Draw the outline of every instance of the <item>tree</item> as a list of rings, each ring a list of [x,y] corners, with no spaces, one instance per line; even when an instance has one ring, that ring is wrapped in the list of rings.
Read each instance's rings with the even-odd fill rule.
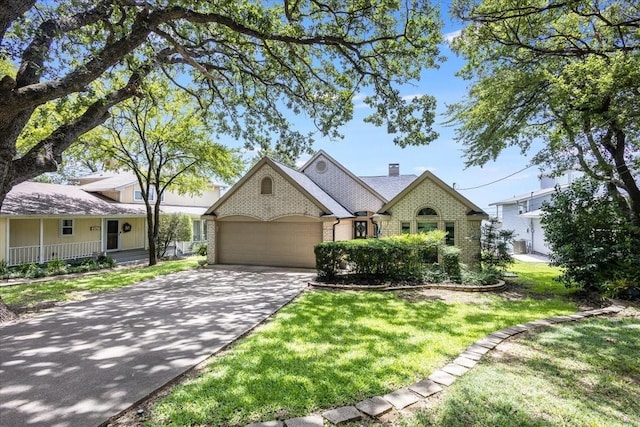
[[[513,243],[514,237],[514,230],[505,230],[499,228],[499,221],[497,217],[492,217],[482,224],[480,242],[481,246],[480,259],[482,266],[490,270],[500,269],[504,270],[509,265],[513,263],[513,258],[507,248]]]
[[[157,263],[157,244],[160,228],[161,202],[167,189],[182,194],[200,194],[215,177],[227,182],[242,172],[243,164],[238,153],[212,141],[204,113],[191,103],[188,95],[182,92],[168,91],[166,85],[159,83],[144,84],[145,97],[127,99],[113,109],[113,116],[101,127],[85,135],[79,144],[86,146],[86,156],[90,158],[100,156],[109,160],[108,169],[130,171],[135,174],[146,209],[149,251],[149,265]]]
[[[600,293],[607,293],[613,296],[631,295],[635,292],[636,297],[640,296],[640,227],[635,226],[614,198],[607,194],[601,183],[591,179],[576,181],[568,190],[555,192],[551,200],[543,206],[542,224],[545,230],[546,239],[552,251],[551,258],[553,262],[563,268],[562,280],[569,286]]]
[[[605,184],[610,194],[636,225],[640,226],[640,190],[637,177],[640,170],[640,16],[640,4],[634,0],[511,1],[499,0],[456,0],[452,9],[454,14],[468,25],[453,43],[454,49],[469,61],[459,75],[473,81],[467,100],[449,107],[450,121],[458,126],[457,137],[466,147],[465,153],[468,165],[482,165],[495,158],[508,146],[517,146],[525,153],[539,142],[544,142],[544,148],[537,152],[533,161],[558,172],[578,166],[589,176]]]
[[[336,1],[322,2],[311,0],[272,2],[236,1],[177,1],[162,3],[133,0],[45,2],[5,0],[0,12],[0,55],[16,65],[16,73],[0,75],[0,205],[13,185],[58,168],[64,154],[79,137],[107,120],[112,107],[140,94],[140,87],[151,72],[156,71],[198,100],[201,107],[211,112],[210,124],[215,134],[225,134],[245,141],[250,146],[265,148],[271,145],[293,157],[310,148],[315,133],[295,129],[290,116],[307,115],[322,136],[339,137],[338,128],[353,117],[353,96],[363,94],[373,113],[365,120],[379,126],[385,124],[399,145],[428,143],[438,135],[430,128],[434,120],[435,100],[428,95],[404,100],[398,88],[418,78],[423,68],[437,66],[440,22],[437,9],[424,0]],[[75,107],[50,133],[37,139],[21,153],[16,146],[38,108],[58,101]]]
[[[173,214],[169,215],[164,215],[160,216],[159,229],[156,248],[157,248],[157,256],[161,258],[165,256],[167,250],[171,243],[175,243],[178,241],[191,241],[193,235],[192,222],[190,217],[186,214]]]

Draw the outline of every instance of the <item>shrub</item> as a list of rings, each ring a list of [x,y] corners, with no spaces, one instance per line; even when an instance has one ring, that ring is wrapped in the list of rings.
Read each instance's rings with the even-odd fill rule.
[[[434,251],[437,255],[437,248],[443,240],[445,233],[441,231],[435,231],[429,233],[413,235],[406,235],[377,239],[368,239],[332,242],[325,242],[315,246],[316,262],[319,280],[331,281],[345,268],[357,276],[382,280],[400,281],[407,280],[422,280],[426,266],[425,260],[432,258]]]
[[[182,213],[178,214],[164,215],[160,216],[159,229],[156,244],[156,252],[158,257],[164,257],[169,246],[177,241],[190,241],[193,237],[193,230],[192,221],[189,215]]]
[[[35,278],[44,277],[46,274],[45,270],[44,270],[34,263],[23,263],[18,266],[18,271],[20,276],[26,278]]]
[[[6,260],[2,259],[1,261],[0,259],[0,279],[4,279],[9,277],[10,273],[10,271],[7,265],[7,264]]]
[[[422,280],[426,283],[439,283],[447,281],[448,277],[440,265],[436,263],[436,264],[427,265],[424,271]]]
[[[509,265],[513,263],[513,258],[508,250],[508,246],[513,243],[514,237],[514,230],[506,230],[498,229],[499,220],[492,216],[488,221],[484,222],[481,228],[481,249],[480,260],[483,268],[496,269],[504,269]]]
[[[65,261],[61,259],[56,259],[49,261],[46,266],[47,274],[52,275],[63,274],[67,272],[67,266]]]
[[[195,253],[200,256],[207,256],[207,247],[208,249],[207,243],[203,243],[199,245],[198,245],[195,250]]]
[[[443,267],[444,271],[451,281],[459,282],[461,277],[460,256],[460,249],[455,247],[449,246],[444,246],[441,248],[441,252]]]
[[[634,224],[630,213],[624,210],[615,195],[607,194],[598,182],[583,179],[574,183],[568,190],[554,193],[550,203],[543,205],[542,223],[545,228],[545,236],[552,250],[551,259],[554,264],[563,268],[561,279],[567,285],[612,296],[632,298],[639,293],[640,284],[640,227]]]
[[[116,261],[111,256],[107,255],[101,255],[97,258],[97,262],[98,266],[96,267],[107,268],[112,268],[116,265]]]
[[[481,270],[475,270],[466,268],[462,268],[461,273],[461,279],[460,281],[462,284],[474,286],[483,285],[489,285],[497,283],[500,276],[499,270],[495,269],[488,268]]]

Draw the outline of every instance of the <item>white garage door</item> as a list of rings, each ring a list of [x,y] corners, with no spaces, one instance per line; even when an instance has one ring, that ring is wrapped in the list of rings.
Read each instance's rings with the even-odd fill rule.
[[[315,268],[315,256],[313,250],[314,246],[322,241],[322,224],[309,222],[219,222],[217,231],[218,239],[218,262],[222,264],[241,264]]]

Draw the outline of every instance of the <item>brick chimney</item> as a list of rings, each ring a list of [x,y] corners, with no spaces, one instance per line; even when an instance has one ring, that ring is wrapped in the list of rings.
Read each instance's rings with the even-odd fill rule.
[[[395,177],[399,176],[399,163],[390,163],[389,166],[389,174],[387,174],[391,177]]]

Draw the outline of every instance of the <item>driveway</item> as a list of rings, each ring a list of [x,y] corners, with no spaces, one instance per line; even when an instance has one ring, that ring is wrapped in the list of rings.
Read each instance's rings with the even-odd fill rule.
[[[64,305],[50,312],[17,323],[0,326],[0,425],[93,426],[99,425],[206,358],[266,318],[300,292],[313,273],[268,268],[230,267],[188,271],[169,275],[78,302]]]

